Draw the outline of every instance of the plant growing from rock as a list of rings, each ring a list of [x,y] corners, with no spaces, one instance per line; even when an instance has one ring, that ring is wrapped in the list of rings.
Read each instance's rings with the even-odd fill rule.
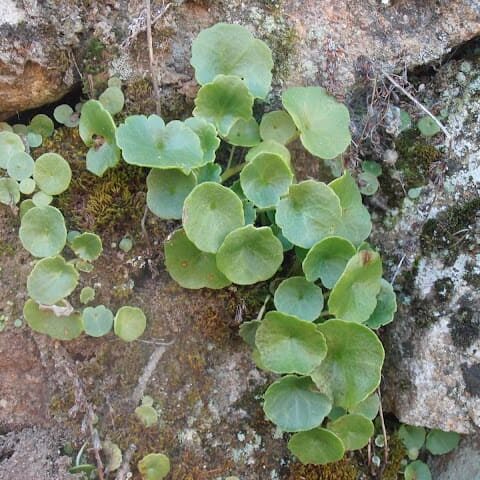
[[[87,307],[81,311],[74,308],[68,298],[77,287],[81,273],[93,270],[93,263],[101,254],[103,249],[100,237],[93,233],[67,232],[64,215],[52,204],[54,197],[68,189],[72,174],[68,162],[57,153],[44,153],[35,160],[26,150],[31,147],[22,136],[4,128],[0,133],[0,171],[5,175],[0,178],[0,202],[10,206],[15,212],[22,197],[19,209],[21,220],[19,235],[22,246],[37,259],[27,281],[27,290],[30,297],[25,304],[23,312],[26,322],[34,330],[60,340],[70,340],[84,333],[96,337],[104,335],[113,329],[118,336],[126,341],[132,341],[142,334],[146,326],[146,318],[140,309],[132,307],[121,307],[115,316],[106,306]],[[53,122],[44,115],[36,115],[29,128],[43,137],[51,135],[53,131]],[[80,297],[81,303],[88,303],[94,299],[94,290],[83,289]],[[70,250],[64,253],[66,247]]]
[[[239,25],[218,24],[201,32],[192,45],[192,63],[199,86],[192,118],[167,122],[157,115],[132,115],[116,128],[112,115],[116,111],[93,99],[84,104],[80,120],[80,133],[88,147],[87,168],[98,175],[115,166],[121,154],[126,163],[151,169],[147,179],[147,207],[159,218],[181,220],[183,224],[165,242],[165,261],[168,272],[182,287],[220,289],[232,284],[249,285],[268,280],[278,275],[283,279],[274,292],[274,311],[241,326],[240,334],[252,348],[256,364],[281,376],[264,393],[264,414],[283,431],[292,433],[288,448],[304,463],[323,464],[341,459],[346,451],[365,447],[373,433],[372,421],[378,410],[374,392],[378,388],[385,351],[374,330],[392,321],[397,306],[392,286],[382,278],[381,256],[365,242],[371,231],[370,215],[362,203],[360,188],[347,170],[329,184],[312,179],[296,183],[288,145],[297,138],[310,153],[327,161],[340,156],[350,144],[349,111],[319,87],[292,87],[282,94],[283,109],[267,113],[258,121],[253,112],[254,103],[265,99],[269,91],[273,61],[269,48]],[[282,273],[283,258],[297,254],[302,267],[291,277]],[[230,145],[230,155],[226,166],[216,162],[216,153],[221,145]],[[123,329],[122,314],[116,316],[114,329],[132,339],[136,333]],[[367,164],[364,172],[374,185],[378,171]],[[236,147],[250,148],[243,159],[239,157]],[[362,188],[368,194],[375,189]]]

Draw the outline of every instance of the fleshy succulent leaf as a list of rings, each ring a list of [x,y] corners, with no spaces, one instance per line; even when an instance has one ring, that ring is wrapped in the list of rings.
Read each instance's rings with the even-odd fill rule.
[[[66,262],[63,257],[59,256],[44,258],[37,262],[27,279],[27,289],[29,294],[37,303],[45,305],[53,305],[69,295],[77,286],[79,275],[74,267]]]
[[[212,82],[204,85],[199,91],[195,100],[195,108],[192,114],[196,117],[200,117],[213,124],[217,129],[221,136],[226,137],[233,126],[239,120],[249,121],[252,117],[253,97],[242,80],[234,76],[218,75]]]
[[[167,240],[165,244],[165,262],[167,270],[175,281],[185,288],[195,289],[204,288],[220,289],[230,285],[230,281],[217,269],[215,254],[200,251],[188,238],[182,228],[173,233]]]
[[[212,182],[204,182],[193,189],[184,202],[183,219],[183,226],[188,237],[200,250],[211,253],[216,253],[228,233],[244,225],[244,216],[242,203],[238,196],[229,189],[219,184]]]
[[[146,316],[140,308],[128,306],[122,306],[117,312],[114,319],[114,331],[116,335],[126,342],[134,341],[142,335],[146,327]]]
[[[181,219],[184,202],[186,198],[196,185],[197,181],[194,173],[185,174],[181,169],[171,169],[167,170],[157,169],[152,169],[147,176],[147,206],[157,216],[164,219]]]
[[[54,153],[45,153],[38,158],[35,162],[33,174],[33,178],[40,189],[45,193],[49,195],[57,195],[65,191],[68,187],[71,180],[72,174],[70,166],[64,158],[58,154]]]
[[[267,313],[257,330],[255,342],[261,356],[263,365],[268,369],[276,373],[297,373],[301,375],[309,375],[321,364],[327,353],[327,348],[324,336],[317,328],[315,324],[276,311]]]
[[[71,242],[70,245],[72,249],[77,256],[83,260],[88,261],[94,261],[99,257],[103,250],[101,238],[97,235],[89,232],[86,232],[76,236]]]
[[[323,296],[321,288],[313,283],[308,281],[303,277],[290,277],[280,283],[275,292],[274,299],[275,307],[281,312],[298,317],[303,320],[310,321],[316,320],[320,315],[322,311],[324,302]]]
[[[318,330],[324,334],[327,346],[327,356],[311,376],[320,391],[326,394],[333,399],[334,405],[349,409],[362,401],[378,387],[381,377],[381,370],[384,358],[384,349],[378,337],[368,328],[360,324],[333,319],[318,325]]]
[[[254,97],[265,98],[270,88],[272,76],[273,61],[271,52],[267,45],[262,41],[254,38],[252,34],[242,26],[219,23],[202,31],[194,41],[192,45],[192,52],[191,63],[195,70],[195,77],[199,84],[203,85],[212,81],[220,74],[229,75],[235,75],[243,79]]]
[[[137,464],[138,468],[143,480],[164,480],[170,471],[170,462],[167,456],[163,454],[157,453],[151,453],[142,458]]]
[[[107,334],[112,328],[114,317],[112,312],[103,305],[100,305],[95,307],[88,307],[84,309],[82,314],[84,330],[87,335],[94,337],[100,337]]]
[[[263,141],[272,140],[284,145],[288,144],[296,138],[298,134],[297,128],[290,115],[286,112],[282,110],[274,111],[268,113],[263,116],[260,125],[260,135]]]
[[[287,196],[280,200],[276,214],[276,223],[282,230],[284,236],[295,245],[305,248],[309,248],[325,237],[332,235],[338,224],[341,214],[340,202],[338,197],[326,184],[312,180],[308,180],[291,186]]]
[[[199,136],[188,126],[182,122],[175,120],[165,125],[162,119],[156,115],[145,116],[141,115],[134,115],[126,118],[125,122],[117,128],[117,143],[122,150],[123,157],[127,163],[139,166],[164,169],[179,168],[187,171],[202,166],[210,161],[210,156],[204,154]]]
[[[329,430],[321,428],[316,428],[309,431],[297,433],[293,435],[288,443],[289,450],[304,464],[311,464],[322,465],[335,462],[339,460],[343,457],[345,450],[344,446],[339,437]]]
[[[368,320],[376,308],[377,302],[377,296],[381,288],[382,266],[379,254],[370,250],[362,250],[354,255],[348,262],[343,272],[330,293],[328,304],[329,312],[339,318],[350,321],[362,323]]]
[[[248,120],[240,119],[236,121],[229,131],[226,140],[229,143],[236,146],[251,147],[258,145],[261,141],[259,133],[259,125],[253,117]]]
[[[278,380],[269,387],[265,393],[264,398],[264,410],[267,418],[278,426],[282,431],[289,432],[307,431],[320,426],[326,416],[332,407],[331,402],[326,396],[317,391],[315,386],[309,377],[300,377],[292,375],[287,375]]]
[[[252,225],[248,225],[234,230],[226,236],[217,253],[217,266],[222,273],[230,280],[235,283],[243,285],[247,285],[266,280],[272,277],[280,267],[283,260],[283,249],[279,240],[273,235],[272,230],[268,227],[263,227],[257,228]]]
[[[23,215],[19,232],[20,239],[24,248],[30,252],[33,256],[40,257],[45,257],[54,256],[61,252],[66,242],[67,233],[63,216],[59,210],[51,206],[35,207],[31,208]]]
[[[325,238],[318,242],[310,249],[302,263],[303,270],[307,279],[312,282],[320,278],[324,286],[331,289],[335,284],[343,272],[349,260],[356,252],[355,247],[347,240],[341,237],[333,236]]]
[[[367,326],[373,329],[377,329],[393,321],[394,316],[397,309],[396,296],[392,285],[384,279],[381,279],[381,285],[380,290],[377,296],[377,303],[375,309],[368,319],[365,323]]]
[[[369,440],[374,435],[374,426],[372,421],[362,415],[356,414],[348,414],[343,416],[342,416],[328,424],[328,429],[337,435],[341,440],[344,445],[346,450],[355,450],[360,449],[367,445]]]
[[[281,197],[287,193],[293,179],[293,175],[289,167],[279,155],[268,153],[263,153],[258,155],[244,167],[240,175],[240,180],[243,191],[247,198],[253,202],[257,207],[264,208],[275,207],[279,202]]]
[[[343,105],[327,94],[326,90],[320,87],[293,87],[285,91],[282,96],[283,105],[292,118],[300,133],[300,138],[305,148],[312,154],[324,159],[332,159],[344,152],[350,143],[351,139],[349,128],[350,120],[348,109]]]

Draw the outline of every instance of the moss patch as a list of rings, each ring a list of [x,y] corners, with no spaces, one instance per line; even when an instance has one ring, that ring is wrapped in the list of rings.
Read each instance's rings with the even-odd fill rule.
[[[469,244],[468,239],[477,219],[477,216],[480,211],[480,197],[476,197],[460,205],[455,205],[440,213],[433,219],[429,219],[424,225],[420,237],[420,244],[423,254],[428,254],[431,252],[445,252],[446,260],[451,264],[457,258],[458,254],[466,248]]]
[[[307,465],[303,465],[299,463],[294,463],[291,468],[289,473],[288,480],[355,480],[360,477],[358,468],[352,459],[344,458],[341,460],[331,464],[321,466]]]
[[[451,338],[453,343],[457,348],[464,349],[468,348],[480,337],[480,314],[472,308],[473,303],[471,298],[467,295],[465,295],[458,302],[460,307],[449,324]]]

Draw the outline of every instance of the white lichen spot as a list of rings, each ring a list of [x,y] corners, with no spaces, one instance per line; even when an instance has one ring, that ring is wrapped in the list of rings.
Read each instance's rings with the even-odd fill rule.
[[[25,20],[25,13],[22,9],[18,8],[16,2],[12,0],[0,0],[0,24],[16,25]]]

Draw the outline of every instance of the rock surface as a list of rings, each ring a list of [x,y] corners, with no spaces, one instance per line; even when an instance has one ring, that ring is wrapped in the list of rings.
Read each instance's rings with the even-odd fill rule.
[[[400,0],[384,6],[377,0],[365,0],[325,2],[320,0],[251,2],[215,0],[193,1],[176,0],[171,2],[165,15],[154,25],[154,47],[157,60],[157,73],[168,112],[174,103],[192,101],[192,70],[188,63],[191,40],[202,29],[218,21],[237,22],[248,26],[267,42],[275,52],[277,84],[323,84],[336,94],[343,95],[354,82],[358,65],[366,55],[380,67],[388,70],[418,65],[438,59],[453,47],[480,33],[480,6],[476,0],[459,0],[432,2]],[[47,2],[0,0],[0,120],[20,111],[36,107],[60,98],[81,80],[89,86],[89,75],[103,71],[117,74],[124,80],[144,77],[149,71],[144,29],[145,17],[142,1],[66,2],[51,0]],[[153,2],[152,19],[163,13],[162,6]]]
[[[452,151],[446,161],[436,160],[428,165],[434,181],[426,182],[418,199],[413,200],[406,198],[393,215],[388,214],[376,236],[383,250],[396,256],[392,261],[392,273],[404,254],[398,285],[399,311],[394,322],[386,331],[387,367],[385,371],[385,388],[390,407],[402,422],[470,434],[480,427],[480,302],[478,294],[480,271],[480,76],[478,50],[471,60],[453,61],[443,66],[425,90],[423,101],[445,117],[443,121],[452,136]],[[416,157],[414,161],[420,163],[422,158]]]

